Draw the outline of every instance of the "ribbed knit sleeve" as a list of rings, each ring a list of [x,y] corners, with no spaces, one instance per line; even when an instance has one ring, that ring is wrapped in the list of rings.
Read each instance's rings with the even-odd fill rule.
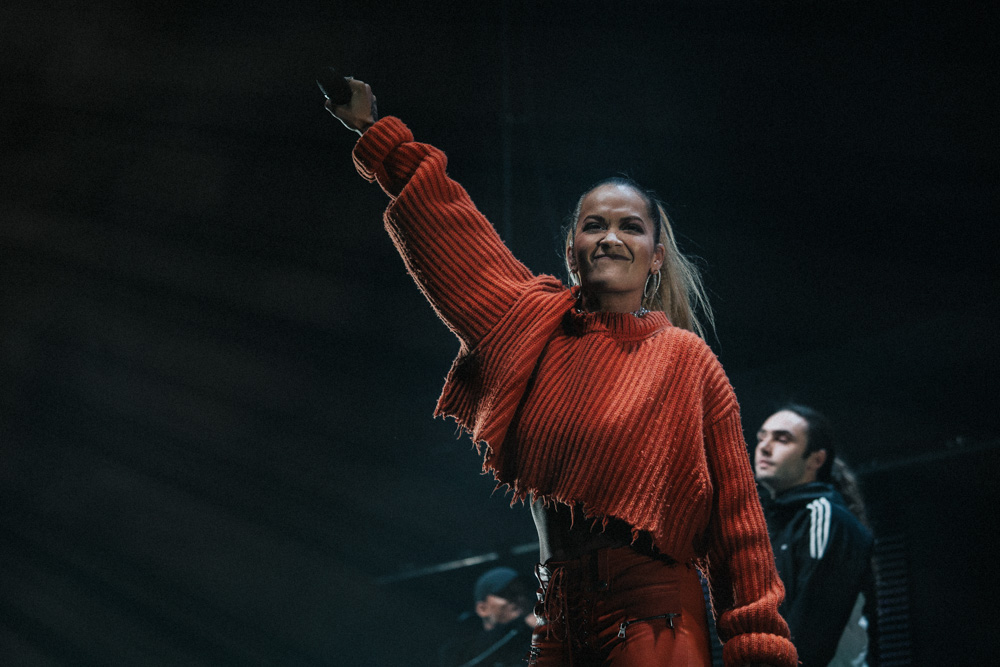
[[[385,225],[409,272],[438,314],[459,337],[466,347],[474,347],[500,320],[524,291],[532,277],[531,272],[512,255],[487,219],[478,211],[465,190],[446,174],[447,158],[443,152],[429,145],[415,142],[409,129],[397,118],[386,116],[369,129],[359,140],[353,153],[356,168],[365,179],[377,182],[392,200],[384,215]]]
[[[797,666],[797,653],[789,638],[789,629],[777,610],[784,597],[784,589],[776,570],[765,521],[756,490],[743,437],[738,407],[729,384],[720,366],[716,364],[706,379],[704,439],[710,476],[714,491],[708,538],[711,587],[718,616],[718,632],[724,643],[724,659],[727,667],[757,663],[787,667]]]

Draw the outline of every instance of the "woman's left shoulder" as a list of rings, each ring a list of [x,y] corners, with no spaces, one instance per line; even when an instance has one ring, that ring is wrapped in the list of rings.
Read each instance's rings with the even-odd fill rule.
[[[696,355],[708,361],[717,362],[717,356],[705,340],[697,334],[689,330],[670,325],[663,331],[664,339],[689,354]]]
[[[688,330],[671,326],[668,331],[666,340],[671,341],[670,345],[675,351],[673,357],[677,363],[679,368],[686,368],[693,378],[697,378],[704,390],[710,393],[724,393],[731,389],[731,384],[719,358],[706,341],[697,334]]]

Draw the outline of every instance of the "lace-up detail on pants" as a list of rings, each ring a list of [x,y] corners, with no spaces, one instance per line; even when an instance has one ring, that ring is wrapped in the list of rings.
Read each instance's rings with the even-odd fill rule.
[[[571,648],[567,656],[569,667],[575,667],[574,657],[592,654],[596,648],[591,630],[593,618],[594,604],[593,596],[588,594],[593,592],[594,585],[586,581],[589,577],[580,576],[584,574],[576,568],[558,565],[554,567],[538,564],[534,570],[540,584],[535,614],[541,621],[535,632],[543,631],[547,641],[569,644]]]
[[[560,633],[558,628],[565,625],[568,614],[565,591],[563,589],[565,570],[562,566],[550,569],[544,565],[538,563],[535,567],[535,575],[541,585],[537,592],[538,602],[535,609],[536,616],[539,620],[539,627],[544,627],[547,639],[555,639],[562,642],[566,639],[565,632]]]

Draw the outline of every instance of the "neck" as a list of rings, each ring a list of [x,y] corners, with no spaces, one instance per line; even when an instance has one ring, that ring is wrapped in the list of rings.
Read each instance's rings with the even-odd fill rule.
[[[813,482],[818,481],[814,478],[812,478],[777,489],[772,488],[765,483],[761,482],[761,484],[770,494],[772,498],[773,498],[780,494],[800,487]]]
[[[581,292],[583,310],[590,312],[604,312],[639,313],[642,309],[642,298],[633,293],[593,293],[585,290]]]

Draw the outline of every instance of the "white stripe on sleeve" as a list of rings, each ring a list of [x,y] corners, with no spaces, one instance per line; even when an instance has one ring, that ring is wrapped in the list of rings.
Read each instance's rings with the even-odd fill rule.
[[[825,498],[818,498],[807,505],[811,512],[809,538],[810,557],[821,560],[828,544],[832,509],[829,500]]]

